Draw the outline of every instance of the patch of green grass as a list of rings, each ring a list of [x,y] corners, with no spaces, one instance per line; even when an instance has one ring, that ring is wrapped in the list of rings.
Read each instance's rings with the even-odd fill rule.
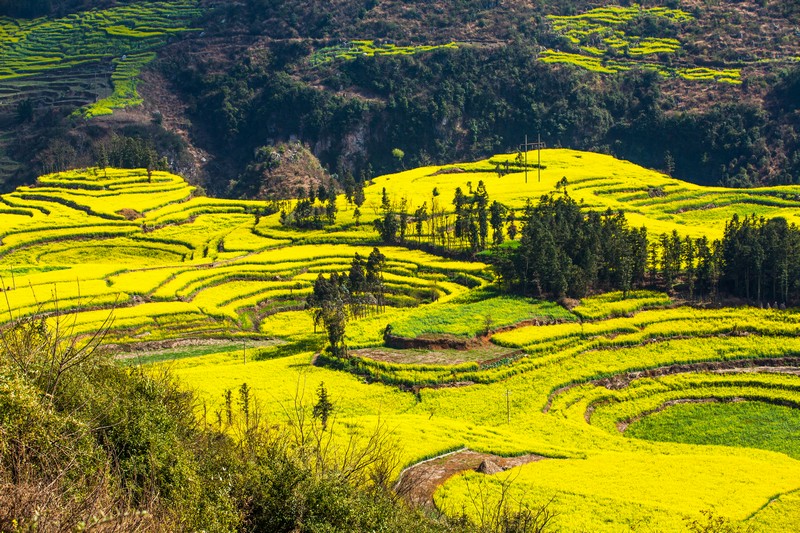
[[[573,316],[565,309],[553,303],[518,297],[502,296],[469,303],[449,303],[424,307],[392,323],[392,332],[396,335],[411,338],[427,335],[451,335],[463,337],[473,337],[494,329],[519,323],[528,320],[537,319],[544,322],[559,320],[574,320]]]
[[[651,415],[631,424],[624,433],[628,436],[653,441],[732,446],[764,449],[784,453],[796,459],[800,458],[800,409],[760,402],[735,402],[727,403],[682,404],[670,407],[661,412]]]

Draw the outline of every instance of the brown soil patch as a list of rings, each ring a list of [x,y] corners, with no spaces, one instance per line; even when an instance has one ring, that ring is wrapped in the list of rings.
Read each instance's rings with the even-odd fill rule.
[[[436,489],[450,478],[460,473],[470,470],[477,470],[483,463],[489,463],[503,471],[508,469],[544,459],[542,456],[531,454],[515,457],[504,457],[476,452],[468,449],[464,449],[421,462],[408,468],[401,473],[395,489],[405,500],[414,505],[419,505],[434,508],[433,495]]]
[[[447,350],[443,349],[435,350],[413,349],[405,350],[386,348],[370,348],[355,350],[349,352],[353,355],[379,361],[400,364],[454,365],[472,361],[485,364],[515,356],[520,351],[503,348],[493,344],[488,343],[469,350]]]
[[[391,335],[384,335],[384,341],[385,345],[391,348],[399,349],[403,350],[408,349],[447,350],[466,350],[481,343],[478,339],[472,338],[462,338],[451,336],[422,336],[414,338],[410,338]]]
[[[787,374],[800,376],[800,368],[795,366],[754,366],[756,367],[741,368],[723,369],[715,371],[715,373],[764,373]]]
[[[433,176],[444,175],[451,174],[458,174],[467,172],[463,168],[457,167],[450,167],[446,168],[442,168],[430,175]]]
[[[271,346],[284,343],[282,341],[271,339],[190,338],[181,338],[156,341],[147,341],[128,344],[108,344],[103,346],[117,353],[116,359],[128,359],[158,355],[184,348],[202,346],[221,346],[246,343],[246,349],[267,346]]]
[[[135,210],[126,208],[118,211],[117,210],[117,214],[124,216],[127,220],[135,220],[143,217],[143,214]]]

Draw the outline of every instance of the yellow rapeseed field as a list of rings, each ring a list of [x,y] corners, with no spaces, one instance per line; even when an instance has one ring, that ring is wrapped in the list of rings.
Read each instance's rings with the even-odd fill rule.
[[[771,361],[773,366],[800,352],[800,315],[793,310],[677,308],[667,295],[645,291],[588,298],[572,309],[491,292],[493,274],[485,263],[452,260],[400,246],[380,246],[387,260],[383,278],[395,304],[349,321],[346,341],[352,349],[364,348],[354,372],[311,363],[327,341],[302,305],[319,273],[346,272],[356,252],[367,258],[378,240],[370,221],[378,215],[383,188],[394,201],[406,200],[411,211],[424,202],[450,212],[454,188],[469,189],[483,180],[491,198],[518,209],[565,182],[568,193],[589,209],[623,209],[632,223],[646,225],[651,235],[676,229],[683,235],[719,237],[731,213],[755,213],[797,220],[800,187],[741,190],[699,187],[607,156],[561,149],[542,151],[542,183],[532,167],[527,182],[515,154],[499,155],[483,161],[417,169],[376,178],[367,193],[359,227],[343,197],[333,231],[303,231],[280,226],[278,213],[263,215],[263,202],[203,198],[178,176],[141,170],[84,169],[42,177],[38,185],[0,196],[0,284],[3,321],[44,312],[52,323],[68,324],[77,335],[88,335],[113,318],[107,340],[134,348],[152,340],[168,348],[156,365],[169,368],[199,396],[206,422],[213,424],[224,405],[224,393],[249,383],[263,415],[278,424],[300,409],[309,414],[317,386],[324,382],[334,407],[333,433],[342,441],[355,431],[365,435],[379,427],[390,433],[401,456],[396,469],[460,447],[501,455],[538,454],[546,459],[493,476],[471,473],[449,479],[434,496],[444,511],[480,513],[471,507],[476,489],[495,495],[509,482],[514,499],[532,507],[549,501],[559,529],[570,531],[681,530],[708,511],[734,524],[760,531],[791,531],[796,527],[800,463],[785,454],[753,448],[649,441],[622,433],[624,425],[677,401],[737,399],[800,404],[800,378],[792,375],[711,373],[689,365],[727,361],[732,366]],[[405,336],[441,335],[470,340],[477,357],[450,367],[448,351],[431,351],[429,361],[408,366],[384,361],[373,350],[383,346],[387,324]],[[188,356],[169,342],[186,338],[194,342],[227,339],[226,347],[208,355]],[[611,387],[602,378],[680,364],[681,373],[636,377]],[[451,385],[408,392],[388,383],[417,385],[433,382]],[[402,308],[421,296],[431,303]]]

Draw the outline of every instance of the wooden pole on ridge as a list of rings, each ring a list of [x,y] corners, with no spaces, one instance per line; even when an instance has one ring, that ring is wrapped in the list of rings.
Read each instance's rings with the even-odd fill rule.
[[[541,136],[539,132],[537,135],[537,141],[536,146],[537,144],[538,160],[537,166],[538,174],[538,181],[540,184],[541,180],[541,149],[543,148],[543,144],[541,141]]]
[[[519,151],[524,151],[525,155],[524,163],[525,169],[525,183],[528,184],[528,151],[535,148],[538,152],[538,162],[537,166],[538,170],[538,181],[541,182],[541,149],[547,147],[541,140],[541,135],[537,134],[537,142],[529,143],[527,133],[525,136],[524,144],[519,146]]]
[[[507,410],[507,421],[510,426],[510,393],[509,389],[506,390]]]

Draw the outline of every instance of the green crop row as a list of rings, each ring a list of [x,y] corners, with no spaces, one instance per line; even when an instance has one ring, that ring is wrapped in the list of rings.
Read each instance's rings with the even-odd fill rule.
[[[800,409],[800,385],[796,377],[771,374],[728,375],[724,374],[679,374],[654,380],[637,380],[621,391],[609,391],[603,388],[600,394],[593,394],[587,405],[595,409],[590,423],[611,431],[616,431],[620,422],[628,423],[637,418],[656,411],[669,402],[684,400],[701,400],[710,399],[725,400],[744,399],[789,405]],[[583,398],[581,404],[587,401]]]
[[[322,48],[315,51],[310,58],[311,65],[318,65],[338,60],[352,60],[362,56],[368,57],[379,56],[409,55],[443,49],[457,49],[460,43],[452,42],[447,44],[437,45],[398,46],[392,43],[378,44],[371,40],[353,40],[346,44]]]

